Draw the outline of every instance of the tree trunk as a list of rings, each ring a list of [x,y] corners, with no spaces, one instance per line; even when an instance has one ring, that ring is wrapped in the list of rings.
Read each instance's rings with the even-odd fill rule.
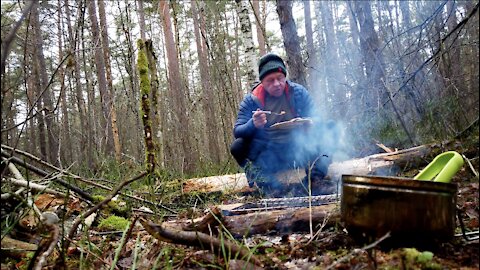
[[[62,111],[62,134],[64,150],[60,149],[62,154],[62,160],[70,164],[73,159],[73,146],[70,133],[70,126],[69,115],[67,105],[67,96],[65,82],[65,68],[60,66],[59,70],[60,84],[60,91]],[[58,0],[58,34],[59,58],[61,61],[64,57],[63,50],[63,40],[62,13],[61,2],[62,1]],[[59,146],[63,146],[60,143]]]
[[[41,93],[41,88],[39,76],[38,66],[38,60],[36,56],[35,58],[36,52],[36,48],[33,48],[32,70],[33,90],[34,99],[37,103],[31,105],[36,107],[36,111],[38,112],[36,117],[37,121],[38,133],[38,142],[40,150],[40,156],[42,160],[48,161],[47,146],[47,141],[45,131],[45,122],[43,112],[43,101],[39,97]],[[36,44],[33,41],[32,44]],[[36,47],[35,45],[32,46]]]
[[[192,145],[189,133],[191,132],[188,114],[188,108],[186,105],[185,90],[185,86],[181,76],[179,65],[178,55],[172,30],[169,3],[166,1],[159,1],[159,10],[162,20],[165,39],[168,64],[168,73],[169,91],[174,102],[172,108],[175,113],[175,123],[178,127],[176,136],[181,140],[182,151],[179,151],[179,156],[183,158],[183,161],[181,161],[182,167],[187,172],[192,172],[195,168],[196,153],[192,151]]]
[[[108,89],[106,93],[108,96],[108,101],[110,118],[115,152],[115,157],[117,162],[121,162],[122,152],[117,124],[117,117],[115,103],[115,91],[113,87],[113,84],[110,60],[110,53],[106,17],[104,0],[98,0],[99,6],[99,14],[100,22],[103,53],[105,62],[106,79],[108,85]]]
[[[245,57],[247,82],[246,87],[247,89],[251,87],[256,80],[257,76],[256,54],[252,34],[252,30],[251,23],[249,17],[248,7],[247,0],[235,0],[237,7],[237,11],[240,21],[242,37],[242,42],[244,49]]]
[[[277,12],[279,17],[283,41],[287,56],[287,61],[289,76],[291,80],[305,86],[307,85],[304,66],[302,59],[300,43],[296,28],[295,22],[293,18],[292,9],[292,0],[277,0]]]
[[[79,115],[79,119],[81,128],[80,135],[80,145],[87,145],[87,147],[80,147],[80,151],[81,153],[79,159],[83,161],[86,160],[88,165],[91,167],[93,158],[92,151],[88,145],[90,140],[87,140],[87,135],[89,128],[87,121],[85,103],[83,95],[84,93],[83,86],[81,82],[80,56],[77,49],[80,47],[78,40],[80,25],[83,21],[83,14],[79,12],[82,16],[78,16],[75,33],[74,34],[71,24],[71,13],[68,0],[65,0],[65,14],[67,22],[67,28],[70,42],[69,46],[71,55],[67,65],[69,66],[72,74],[71,76],[75,79],[75,92],[76,104]],[[79,7],[79,11],[83,8]]]
[[[36,58],[37,60],[40,83],[40,91],[44,91],[42,95],[42,99],[45,107],[45,121],[47,129],[48,147],[48,154],[47,156],[50,163],[57,165],[59,164],[58,147],[58,129],[55,120],[55,106],[53,102],[52,90],[48,87],[48,77],[43,49],[43,40],[41,28],[39,20],[39,14],[38,5],[37,1],[32,9],[32,23],[35,30],[36,44]]]
[[[81,40],[82,50],[82,57],[77,59],[79,60],[82,59],[83,63],[84,70],[85,76],[87,95],[87,99],[88,103],[86,107],[87,111],[86,110],[87,122],[87,152],[88,164],[92,169],[95,165],[95,159],[94,154],[98,154],[102,151],[97,146],[101,145],[96,140],[98,137],[97,126],[94,119],[98,119],[99,114],[96,107],[95,96],[95,89],[93,85],[92,79],[92,75],[91,66],[87,66],[87,60],[89,56],[86,51],[87,50],[86,41],[84,37],[83,27],[82,30],[82,36]]]
[[[157,73],[157,68],[156,63],[157,59],[153,51],[153,45],[151,40],[145,41],[145,50],[146,56],[148,60],[148,66],[150,78],[150,96],[151,106],[150,117],[152,124],[152,129],[154,141],[154,148],[156,160],[160,166],[160,170],[164,168],[163,151],[163,139],[161,113],[163,107],[161,102],[159,102],[160,91],[159,86],[159,81]]]
[[[357,82],[364,81],[365,77],[364,71],[362,67],[362,61],[360,56],[359,58],[360,52],[360,47],[359,43],[360,37],[358,25],[353,5],[353,2],[348,2],[348,14],[350,30],[353,46],[354,44],[354,51],[352,52],[353,72],[353,76]]]
[[[132,135],[125,135],[124,139],[126,138],[133,140],[134,143],[123,144],[130,147],[129,148],[132,152],[134,157],[140,157],[143,153],[143,145],[141,137],[142,132],[141,124],[141,120],[137,111],[138,111],[139,89],[139,81],[137,73],[135,52],[133,39],[131,34],[131,30],[130,26],[133,25],[131,19],[130,6],[128,4],[124,6],[124,13],[126,17],[126,21],[123,20],[123,16],[120,17],[123,31],[126,40],[127,52],[127,57],[123,59],[125,60],[125,68],[129,76],[128,77],[130,85],[130,89],[126,90],[128,98],[127,106],[128,108],[128,117],[133,122],[128,130],[132,132]],[[117,2],[119,10],[122,10],[120,4],[122,2]],[[158,159],[163,160],[163,155]],[[164,124],[162,123],[161,127],[164,128]],[[124,150],[128,151],[128,148]]]
[[[317,63],[316,58],[316,54],[313,39],[313,32],[311,14],[311,5],[310,1],[303,1],[304,8],[305,24],[305,31],[307,58],[307,70],[306,75],[308,79],[308,87],[311,91],[315,91],[314,86],[316,85],[315,80],[318,74],[315,74],[316,64]]]
[[[382,81],[384,78],[384,64],[380,49],[380,43],[374,27],[374,23],[370,3],[361,1],[362,2],[355,2],[355,12],[360,28],[360,46],[365,68],[367,82],[365,86],[366,96],[365,108],[374,110],[375,111],[380,111],[379,104],[383,104],[387,99],[385,90]]]
[[[410,10],[409,5],[409,1],[398,1],[402,16],[402,21],[403,29],[405,30],[410,29],[411,25]]]
[[[192,1],[192,12],[195,38],[196,42],[197,54],[199,61],[200,78],[202,87],[202,104],[205,112],[206,126],[206,131],[208,143],[208,158],[216,164],[220,163],[220,153],[218,135],[218,130],[217,121],[212,121],[212,119],[217,119],[215,112],[215,96],[213,92],[211,80],[209,71],[208,58],[206,44],[200,33],[200,29],[199,14],[196,1]]]
[[[144,41],[146,40],[145,29],[145,17],[144,13],[143,0],[138,0],[138,10],[137,10],[139,17],[139,18],[140,38]]]
[[[35,104],[32,103],[35,99],[35,90],[34,73],[32,69],[32,67],[27,78],[27,94],[28,100],[27,107],[28,111],[34,112],[34,108]],[[37,126],[35,124],[35,119],[33,116],[29,121],[29,141],[30,141],[28,150],[30,153],[37,154],[37,134],[36,130]],[[34,114],[32,113],[28,115],[26,116],[30,117]],[[30,65],[31,61],[26,64]]]
[[[248,0],[251,2],[255,17],[256,27],[256,31],[257,39],[259,46],[260,55],[264,55],[267,53],[265,40],[267,39],[266,35],[265,26],[262,22],[261,20],[262,16],[260,14],[259,0]]]
[[[102,125],[103,129],[106,134],[102,136],[106,143],[105,148],[105,153],[110,154],[113,152],[114,147],[113,138],[112,121],[110,111],[111,102],[110,98],[110,94],[108,88],[105,71],[105,60],[104,55],[102,51],[101,41],[101,37],[97,18],[95,1],[90,1],[87,3],[88,7],[89,19],[90,19],[95,57],[95,64],[102,108],[103,116],[104,117]]]
[[[332,11],[330,4],[333,2],[325,1],[320,1],[320,10],[322,18],[323,32],[325,36],[325,57],[324,61],[326,64],[325,68],[326,74],[327,89],[324,90],[328,93],[328,99],[337,100],[342,95],[339,91],[339,86],[342,81],[342,76],[340,72],[340,67],[338,64],[339,62],[336,49],[338,47],[335,40],[335,36]]]
[[[152,172],[155,170],[156,160],[155,141],[154,143],[152,128],[152,122],[150,118],[151,102],[150,103],[151,88],[148,65],[147,55],[147,49],[145,48],[145,44],[142,39],[137,42],[138,54],[137,62],[138,64],[137,69],[139,73],[140,83],[141,108],[140,113],[143,122],[144,132],[145,149],[146,163],[146,168],[148,172]]]

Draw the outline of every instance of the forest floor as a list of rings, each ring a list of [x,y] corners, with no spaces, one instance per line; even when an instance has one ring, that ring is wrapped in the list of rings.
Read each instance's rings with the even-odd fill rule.
[[[137,222],[127,234],[124,229],[118,230],[115,225],[109,227],[97,221],[82,233],[78,233],[65,254],[64,266],[68,269],[480,269],[479,240],[467,241],[461,235],[460,223],[457,218],[455,236],[450,242],[435,243],[427,247],[399,246],[387,248],[380,243],[360,244],[352,239],[340,222],[333,226],[314,230],[314,237],[309,233],[299,233],[256,235],[233,240],[225,231],[218,236],[221,240],[225,237],[247,247],[261,261],[261,266],[228,255],[226,249],[216,252],[159,241],[150,234]],[[466,231],[473,232],[479,230],[479,177],[474,174],[479,171],[478,130],[473,137],[473,142],[460,142],[470,154],[468,161],[452,180],[458,185],[457,206],[461,212]],[[225,194],[210,197],[197,194],[195,200],[204,202],[181,212],[180,217],[201,216],[204,211],[217,204],[235,201],[245,201],[257,199],[243,194]],[[13,252],[4,246],[4,235],[2,230],[2,260],[1,269],[33,269],[32,257],[37,261],[40,254],[32,252]],[[25,231],[26,223],[35,221],[24,217],[8,234],[11,238],[41,246],[50,232],[44,229]],[[88,207],[77,199],[66,202],[60,199],[55,199],[50,195],[45,194],[38,196],[35,203],[41,209],[66,204],[69,213],[84,212]],[[58,247],[49,255],[43,269],[61,269],[58,262],[62,256]],[[126,218],[119,228],[128,228],[128,220],[132,220],[132,215],[123,213]],[[116,212],[102,209],[104,217]],[[414,174],[416,172],[405,172],[403,176]],[[161,219],[151,219],[159,223]],[[178,201],[186,198],[179,196]]]

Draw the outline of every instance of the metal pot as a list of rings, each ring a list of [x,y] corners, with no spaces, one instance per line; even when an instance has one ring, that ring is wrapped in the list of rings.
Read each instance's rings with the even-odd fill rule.
[[[455,226],[455,216],[457,184],[426,181],[420,181],[407,178],[393,177],[367,176],[342,175],[341,217],[349,233],[356,238],[370,239],[380,237],[390,232],[393,239],[399,240],[403,243],[412,242],[427,242],[433,239],[447,240],[453,237]]]

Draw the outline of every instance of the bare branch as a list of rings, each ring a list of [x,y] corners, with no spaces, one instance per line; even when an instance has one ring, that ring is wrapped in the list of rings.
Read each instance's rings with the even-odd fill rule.
[[[23,21],[34,5],[38,0],[34,0],[30,1],[29,5],[25,7],[20,18],[19,19],[15,24],[11,30],[6,38],[2,41],[1,60],[1,74],[2,76],[5,72],[5,68],[6,60],[9,54],[11,44],[13,41],[19,28]]]

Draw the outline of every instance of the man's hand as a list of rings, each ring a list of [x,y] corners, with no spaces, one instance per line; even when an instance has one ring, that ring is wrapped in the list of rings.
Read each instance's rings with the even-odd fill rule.
[[[266,114],[259,109],[256,109],[258,110],[254,112],[253,116],[252,116],[255,127],[259,129],[264,127],[267,122]]]

